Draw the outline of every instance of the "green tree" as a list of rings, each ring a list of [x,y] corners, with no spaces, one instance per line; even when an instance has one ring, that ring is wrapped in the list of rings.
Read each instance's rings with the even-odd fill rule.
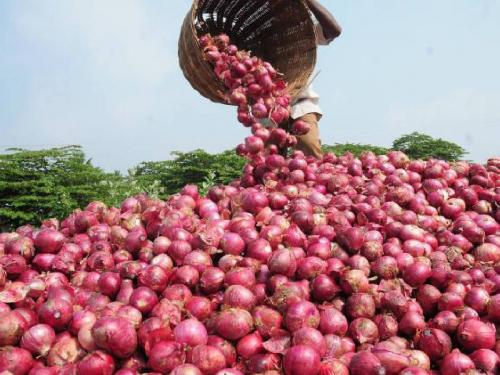
[[[393,142],[393,149],[405,152],[410,158],[417,159],[424,159],[435,158],[450,161],[460,160],[468,152],[457,144],[439,138],[435,139],[428,135],[416,132],[404,135]]]
[[[358,144],[352,143],[338,144],[333,145],[322,145],[323,152],[332,152],[338,156],[343,155],[347,152],[350,152],[356,156],[360,156],[364,152],[371,151],[378,155],[386,154],[390,149],[378,146],[371,145],[367,144]]]
[[[164,187],[167,194],[175,194],[187,184],[197,184],[202,190],[206,190],[208,184],[226,184],[241,176],[242,170],[245,163],[244,159],[238,156],[232,151],[227,151],[216,154],[211,154],[201,150],[196,150],[191,152],[174,152],[175,159],[171,160],[156,162],[144,162],[138,165],[134,170],[133,176],[141,185],[146,186],[150,185],[154,180],[159,180],[162,187]]]
[[[42,220],[53,217],[64,218],[76,208],[84,207],[93,200],[101,200],[108,204],[115,204],[131,193],[130,186],[123,183],[123,177],[117,173],[107,173],[98,168],[93,166],[79,146],[65,147],[34,151],[19,149],[11,149],[6,153],[0,155],[0,229],[12,229],[26,223],[39,224]],[[114,192],[115,196],[109,194],[110,190]]]

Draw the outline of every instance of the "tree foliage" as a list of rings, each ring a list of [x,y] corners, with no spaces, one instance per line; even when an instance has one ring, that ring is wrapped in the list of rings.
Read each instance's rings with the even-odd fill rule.
[[[324,152],[332,152],[338,156],[343,155],[348,152],[352,153],[356,156],[360,156],[363,152],[370,151],[378,155],[386,154],[390,149],[378,146],[371,145],[367,144],[358,144],[352,143],[338,144],[333,145],[323,145],[322,148]]]
[[[245,163],[244,159],[238,156],[232,151],[227,151],[217,154],[211,154],[201,150],[196,150],[191,152],[174,152],[175,159],[171,160],[156,162],[143,162],[133,170],[133,177],[145,185],[154,180],[159,180],[166,193],[171,194],[178,192],[183,187],[187,184],[195,184],[202,188],[209,184],[213,185],[220,184],[227,184],[240,176]]]
[[[468,153],[462,147],[454,143],[439,138],[435,139],[428,135],[416,132],[404,135],[397,139],[393,143],[393,149],[405,152],[410,158],[419,159],[424,159],[435,158],[450,161],[455,161],[464,157]]]
[[[9,149],[7,154],[0,155],[0,228],[15,227],[28,222],[33,223],[38,223],[43,219],[51,217],[63,217],[78,207],[85,206],[89,201],[106,198],[108,194],[105,182],[120,181],[120,176],[106,173],[92,165],[79,146],[64,147],[38,151],[32,151],[21,149]]]

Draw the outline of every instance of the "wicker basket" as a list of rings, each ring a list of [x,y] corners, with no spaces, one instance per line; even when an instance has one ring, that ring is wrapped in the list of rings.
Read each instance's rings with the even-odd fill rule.
[[[213,71],[211,65],[204,59],[202,51],[198,43],[198,37],[207,33],[215,35],[223,32],[230,36],[232,42],[242,49],[250,51],[255,55],[269,62],[283,74],[289,86],[289,91],[292,96],[298,93],[307,83],[316,63],[316,43],[313,23],[306,5],[300,0],[195,0],[183,24],[179,41],[179,61],[185,77],[198,92],[214,102],[225,103],[223,93],[226,89]]]

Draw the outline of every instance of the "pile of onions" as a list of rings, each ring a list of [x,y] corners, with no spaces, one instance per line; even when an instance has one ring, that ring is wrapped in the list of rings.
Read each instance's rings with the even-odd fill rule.
[[[379,157],[368,151],[360,156],[325,154],[320,161],[295,151],[286,159],[279,151],[294,144],[293,134],[276,126],[288,118],[288,98],[283,82],[271,65],[237,49],[225,35],[199,39],[207,57],[228,87],[228,101],[238,105],[239,119],[254,132],[238,150],[249,158],[241,177],[230,184],[212,187],[205,197],[191,184],[165,201],[142,195],[127,198],[117,209],[95,201],[61,221],[49,218],[38,227],[27,224],[10,233],[0,233],[0,374],[171,374],[175,375],[274,374],[385,374],[389,375],[487,373],[499,372],[500,276],[500,158],[491,158],[486,165],[463,162],[449,163],[438,160],[410,160],[404,153],[393,151]],[[300,136],[308,129],[303,123],[293,123],[292,132]],[[268,129],[256,121],[265,118],[272,120]]]

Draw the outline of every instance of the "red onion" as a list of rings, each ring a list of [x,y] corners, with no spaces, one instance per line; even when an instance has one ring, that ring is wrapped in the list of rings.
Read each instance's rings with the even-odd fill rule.
[[[65,240],[64,235],[56,230],[52,229],[44,229],[38,233],[35,239],[34,243],[37,249],[38,249],[43,253],[49,253],[53,254],[58,252],[61,248]]]
[[[93,323],[88,323],[86,324],[81,326],[76,336],[81,347],[87,351],[92,351],[97,349],[94,338],[92,335],[92,331]]]
[[[340,290],[340,288],[336,283],[333,278],[325,274],[321,274],[316,277],[313,281],[311,285],[311,290],[314,298],[320,302],[325,301],[329,301],[333,299],[337,294]]]
[[[458,295],[454,293],[446,292],[448,293],[443,293],[438,302],[438,309],[441,311],[449,310],[455,312],[461,311],[464,307],[464,303],[462,298]]]
[[[410,365],[410,359],[407,355],[403,354],[398,351],[383,349],[377,349],[373,348],[372,352],[380,361],[386,372],[386,374],[391,374],[395,375],[400,373],[402,370]]]
[[[474,251],[474,256],[476,261],[483,262],[491,262],[495,263],[500,261],[500,247],[495,245],[491,243],[484,243],[476,248]]]
[[[371,268],[372,272],[377,276],[384,279],[391,279],[397,276],[398,272],[398,265],[395,259],[391,256],[382,256],[376,260],[372,263]]]
[[[233,285],[228,287],[224,293],[224,304],[229,307],[245,309],[250,311],[254,307],[256,303],[256,299],[254,294],[248,289],[243,286],[239,285]]]
[[[60,367],[77,363],[84,355],[85,353],[79,345],[77,340],[68,335],[64,333],[56,338],[56,341],[50,350],[47,359],[47,364],[50,366],[56,366]]]
[[[149,359],[148,363],[151,368],[155,371],[162,372],[162,373],[169,372],[173,370],[177,367],[185,363],[186,355],[181,344],[173,341],[161,341],[152,347],[148,355]]]
[[[205,326],[196,319],[186,319],[178,324],[174,329],[174,333],[176,341],[182,344],[185,344],[189,346],[194,347],[198,345],[206,344],[208,335]]]
[[[482,314],[486,313],[486,311],[490,302],[490,296],[487,291],[483,288],[479,287],[475,287],[470,290],[466,293],[464,300],[465,304],[474,309],[478,314]]]
[[[398,330],[398,323],[396,319],[392,316],[387,314],[381,314],[374,317],[373,320],[377,326],[380,337],[383,341],[384,340],[397,335]]]
[[[192,296],[192,293],[189,288],[184,285],[180,284],[172,284],[163,291],[162,296],[171,301],[177,301],[183,304],[187,302]]]
[[[2,346],[0,349],[0,370],[8,374],[19,375],[23,375],[29,372],[33,365],[33,360],[31,354],[27,350],[20,348],[9,346]]]
[[[132,292],[129,302],[131,306],[135,307],[137,309],[142,313],[147,313],[151,311],[155,306],[158,302],[158,297],[154,291],[147,287],[139,287]]]
[[[114,373],[115,365],[113,358],[109,355],[101,351],[96,351],[89,354],[85,357],[78,363],[77,368],[78,373],[93,375],[96,374],[111,375]]]
[[[327,348],[325,340],[321,332],[313,328],[308,327],[304,327],[294,332],[292,341],[294,346],[301,345],[309,346],[310,347],[317,351],[321,358],[325,356]]]
[[[416,298],[417,301],[421,306],[425,314],[428,315],[435,313],[439,299],[441,296],[441,292],[437,288],[432,285],[428,284],[424,284],[419,287]]]
[[[117,294],[120,288],[121,284],[121,279],[119,274],[112,272],[104,272],[100,277],[98,283],[100,292],[108,296],[112,297]]]
[[[14,311],[10,311],[0,315],[0,346],[16,345],[19,341],[24,333],[28,329],[28,325],[26,321],[22,316],[22,315]]]
[[[416,335],[417,331],[424,329],[425,325],[426,325],[424,317],[420,313],[412,311],[408,311],[405,315],[403,315],[399,323],[399,330],[402,334],[410,336]]]
[[[72,315],[72,307],[71,303],[64,299],[60,298],[58,299],[50,299],[42,305],[38,311],[38,315],[40,323],[48,324],[52,327],[57,331],[60,331],[66,328],[67,324],[71,321]]]
[[[500,322],[500,294],[496,294],[496,295],[491,297],[489,305],[487,310],[489,319],[493,322],[497,322],[496,323]]]
[[[202,373],[210,375],[216,373],[226,367],[226,363],[225,358],[222,352],[217,348],[213,346],[207,345],[199,345],[194,348],[190,354],[191,362],[202,371]]]
[[[229,340],[237,340],[251,332],[253,324],[253,318],[248,311],[237,308],[224,310],[216,317],[215,328],[219,335]]]
[[[385,292],[382,297],[381,302],[381,306],[385,309],[393,313],[397,318],[401,318],[408,310],[407,303],[408,305],[408,300],[400,291],[394,290],[390,290],[392,291]]]
[[[255,273],[252,269],[244,267],[237,267],[232,269],[226,273],[224,281],[226,285],[230,286],[231,285],[241,285],[247,288],[247,289],[251,289],[255,286],[256,282]]]
[[[289,330],[292,332],[304,327],[318,328],[320,320],[320,315],[315,305],[308,301],[299,301],[294,303],[289,306],[285,316],[285,323]]]
[[[421,350],[427,354],[432,361],[438,361],[451,351],[452,345],[450,337],[443,331],[438,329],[430,328],[426,328],[418,335],[417,340],[417,347]]]
[[[38,324],[33,326],[24,333],[21,340],[20,345],[22,348],[27,350],[35,356],[46,356],[55,340],[56,336],[53,328],[45,324]]]
[[[385,370],[380,361],[375,355],[370,352],[366,351],[361,351],[353,355],[349,365],[350,375],[378,375],[385,374]]]
[[[212,335],[208,337],[207,345],[213,346],[219,349],[224,355],[226,362],[227,366],[233,366],[236,362],[237,357],[236,348],[229,342],[218,336]]]
[[[330,359],[321,363],[321,367],[319,373],[323,375],[349,375],[349,371],[347,366],[339,360],[335,359]]]
[[[467,356],[459,351],[457,348],[450,353],[445,356],[442,361],[440,366],[440,370],[443,375],[459,375],[475,368],[474,362]]]
[[[474,319],[468,319],[460,324],[457,329],[457,337],[460,344],[465,350],[470,351],[481,349],[491,349],[495,346],[496,338],[496,330],[494,325]]]
[[[177,367],[171,372],[170,371],[170,375],[202,375],[203,373],[195,366],[191,364],[184,364]]]
[[[209,317],[213,310],[211,301],[205,297],[193,296],[187,303],[185,307],[186,311],[192,316],[197,319],[201,321],[206,319]]]
[[[371,343],[375,342],[378,338],[379,334],[377,326],[372,320],[365,318],[357,318],[350,323],[349,328],[349,333],[350,337],[360,344]]]
[[[239,234],[235,233],[228,232],[224,234],[221,240],[221,247],[224,252],[228,254],[239,255],[244,251],[245,247],[245,243]]]
[[[289,349],[286,353],[283,360],[283,365],[286,375],[303,374],[317,374],[320,369],[320,355],[312,348],[307,346],[301,345],[296,345]]]
[[[275,274],[279,274],[290,277],[294,275],[297,268],[297,265],[295,257],[291,251],[286,249],[281,249],[273,252],[269,259],[267,264],[271,273]]]
[[[253,356],[247,363],[248,370],[252,373],[264,373],[267,371],[271,371],[276,370],[280,368],[280,357],[275,354],[269,354],[258,354]]]
[[[252,356],[260,353],[264,351],[262,336],[257,332],[250,334],[245,336],[238,341],[236,348],[237,352],[242,358],[247,359],[251,358]]]
[[[97,346],[110,352],[117,357],[122,358],[129,357],[135,350],[137,346],[137,336],[133,324],[122,317],[105,317],[96,321],[92,329],[92,335]]]
[[[212,293],[218,291],[221,287],[224,281],[225,276],[224,272],[217,268],[213,267],[207,267],[201,275],[199,285],[201,290],[205,293]]]
[[[336,309],[332,307],[327,307],[320,310],[320,320],[318,329],[324,334],[332,334],[342,336],[346,334],[348,327],[348,323],[346,318],[341,312]]]
[[[281,326],[282,320],[281,314],[277,311],[265,306],[257,306],[253,311],[253,318],[257,331],[265,338],[270,337],[274,331],[278,330]]]
[[[410,286],[417,287],[425,283],[425,282],[431,275],[432,270],[429,266],[424,264],[420,262],[415,262],[404,269],[403,273],[403,277],[404,281],[408,283]]]
[[[348,270],[342,273],[340,280],[340,285],[342,289],[345,293],[350,294],[360,292],[366,292],[369,287],[369,282],[365,274],[361,270],[351,269],[353,270]]]
[[[374,299],[371,295],[364,293],[354,293],[347,299],[346,308],[346,312],[347,316],[351,319],[362,318],[371,318],[375,316],[375,312],[376,308]]]
[[[473,352],[470,356],[471,359],[474,363],[476,368],[485,372],[493,374],[497,372],[499,366],[500,360],[498,356],[494,351],[487,349],[480,349]]]
[[[430,326],[440,329],[444,331],[449,334],[454,333],[460,323],[458,318],[453,312],[449,311],[442,311],[437,314],[430,322]]]

